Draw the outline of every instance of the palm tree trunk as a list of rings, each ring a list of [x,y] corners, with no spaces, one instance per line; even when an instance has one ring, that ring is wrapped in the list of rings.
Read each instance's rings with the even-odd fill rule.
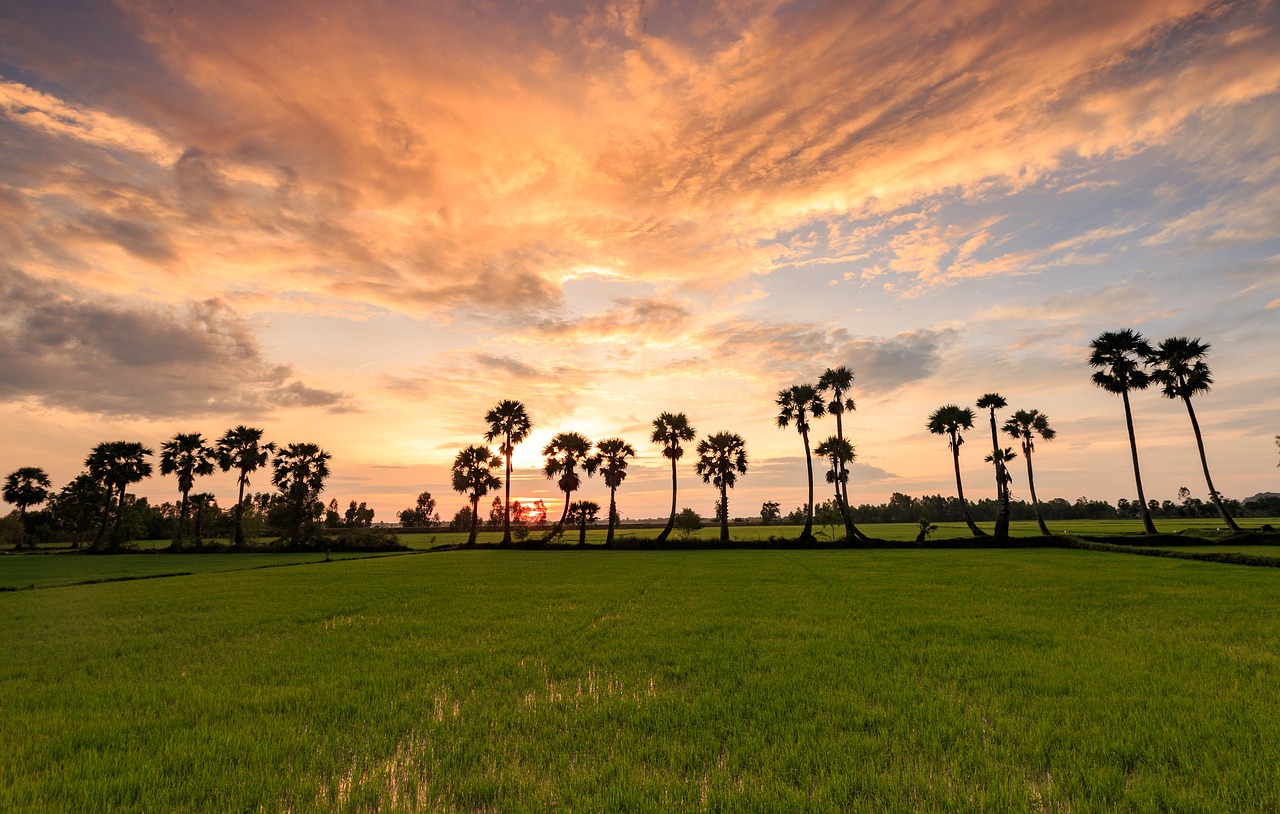
[[[123,508],[127,484],[122,483],[120,487],[119,493],[116,505],[116,510],[112,525],[112,529],[108,537],[107,546],[107,550],[114,553],[119,550],[121,543]]]
[[[1047,536],[1051,534],[1043,518],[1041,510],[1035,490],[1032,463],[1032,452],[1030,444],[1025,438],[1022,443],[1022,448],[1027,465],[1028,485],[1033,504],[1033,508],[1040,531],[1042,535]]]
[[[668,537],[673,529],[676,515],[677,497],[677,462],[675,458],[671,458],[672,472],[672,498],[671,511],[666,525],[657,537],[656,542],[660,543],[665,541]]]
[[[813,471],[807,429],[802,429],[802,438],[804,443],[808,484],[808,499],[805,524],[801,537],[802,541],[809,540],[812,536],[814,493]]]
[[[570,492],[566,491],[564,505],[561,518],[556,525],[562,529],[566,521],[570,503]]]
[[[866,539],[865,535],[854,525],[848,503],[847,484],[847,471],[843,459],[838,459],[837,484],[838,503],[841,507],[842,515],[846,532],[846,541],[850,541],[855,538]],[[844,442],[842,419],[843,408],[836,411],[837,431],[837,437],[842,447]],[[836,393],[837,404],[842,394]]]
[[[1005,466],[999,455],[999,443],[996,422],[994,412],[995,407],[990,407],[989,411],[993,448],[992,456],[995,468],[998,510],[994,531],[995,537],[1008,537],[1009,529],[1009,480],[1005,475]]]
[[[586,547],[587,520],[587,516],[585,511],[583,510],[580,524],[579,547]]]
[[[243,529],[243,515],[244,499],[245,481],[243,472],[239,480],[238,499],[236,506],[235,519],[235,530],[233,543],[233,547],[238,549],[244,547],[245,541]]]
[[[1125,411],[1126,423],[1131,450],[1131,454],[1142,519],[1145,533],[1150,534],[1158,533],[1154,525],[1142,486],[1136,442],[1130,404],[1126,390],[1121,391],[1122,398]]]
[[[89,551],[96,551],[100,550],[105,540],[106,530],[110,516],[111,506],[113,495],[113,488],[107,487],[107,494],[100,517],[98,528],[93,541],[89,547]]]
[[[720,503],[721,511],[721,522],[720,541],[724,543],[729,543],[728,514],[727,491],[727,486],[721,486],[721,499]]]
[[[512,453],[509,451],[506,457],[505,495],[504,512],[504,534],[501,543],[502,546],[509,546],[512,542],[511,538],[510,523],[510,485],[512,470]],[[510,438],[508,434],[506,441],[506,448],[510,450]]]
[[[182,492],[182,500],[180,510],[180,515],[177,534],[171,547],[173,551],[178,551],[182,550],[184,543],[185,524],[188,512],[188,498],[189,490]]]
[[[957,484],[958,497],[963,515],[966,523],[973,536],[978,537],[989,536],[975,524],[969,512],[963,493],[958,450],[958,445],[953,438],[951,446],[952,447],[955,473]]]
[[[1233,532],[1240,532],[1241,530],[1234,520],[1227,512],[1219,494],[1213,484],[1210,474],[1200,428],[1189,397],[1184,396],[1183,400],[1186,405],[1195,436],[1204,474],[1211,498],[1220,516]]]
[[[471,525],[467,542],[467,546],[473,546],[476,542],[478,531],[478,497],[473,497],[472,502],[472,510]]]
[[[605,547],[612,548],[614,540],[616,509],[616,487],[611,487],[610,494],[609,515],[607,533]]]

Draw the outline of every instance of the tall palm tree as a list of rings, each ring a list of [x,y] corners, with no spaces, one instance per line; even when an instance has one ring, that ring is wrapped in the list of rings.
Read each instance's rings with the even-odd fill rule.
[[[744,441],[737,433],[719,432],[700,440],[695,448],[699,459],[695,466],[695,472],[707,483],[711,483],[720,489],[719,511],[721,524],[720,542],[729,542],[728,520],[729,516],[727,490],[736,486],[737,475],[745,475],[749,466]]]
[[[467,545],[471,546],[476,543],[478,528],[478,507],[480,499],[487,495],[489,491],[502,485],[501,480],[491,471],[502,465],[502,459],[492,454],[488,447],[472,445],[465,448],[458,453],[452,467],[452,489],[467,496],[471,503],[471,525]]]
[[[36,467],[22,467],[8,474],[5,479],[2,493],[4,501],[13,504],[18,508],[20,525],[23,531],[23,538],[19,540],[15,548],[21,547],[25,541],[27,509],[45,502],[50,496],[51,482],[49,477],[43,469]]]
[[[153,454],[152,450],[137,442],[116,441],[99,443],[86,459],[85,465],[90,475],[105,487],[107,496],[99,529],[91,550],[100,550],[103,544],[108,519],[111,513],[112,497],[116,497],[113,530],[107,543],[107,551],[117,551],[122,541],[120,532],[127,487],[151,475],[153,465],[145,459]]]
[[[1220,495],[1214,486],[1210,474],[1200,428],[1191,400],[1192,396],[1210,391],[1213,381],[1210,370],[1204,358],[1211,347],[1197,338],[1171,337],[1158,344],[1150,358],[1154,366],[1151,377],[1161,387],[1163,396],[1172,399],[1181,399],[1186,406],[1194,433],[1205,479],[1212,500],[1220,516],[1232,531],[1239,532],[1240,528],[1226,510]]]
[[[1007,407],[1007,401],[997,393],[989,393],[982,396],[975,404],[980,409],[988,409],[989,413],[992,442],[992,454],[983,460],[994,464],[997,489],[997,497],[998,509],[994,532],[995,537],[1007,537],[1009,530],[1009,486],[1012,480],[1006,470],[1005,463],[1011,455],[1003,454],[998,439],[995,411]]]
[[[1043,518],[1035,489],[1032,462],[1032,454],[1034,450],[1034,436],[1038,435],[1042,440],[1049,441],[1056,437],[1056,431],[1049,425],[1047,415],[1034,410],[1017,410],[1003,425],[1004,431],[1020,441],[1024,457],[1027,465],[1028,485],[1038,526],[1042,535],[1049,536],[1050,532]]]
[[[826,474],[826,481],[834,485],[836,504],[844,517],[848,517],[845,488],[848,476],[846,465],[856,459],[856,452],[851,444],[837,435],[828,438],[815,447],[814,454],[829,461],[830,468]],[[846,535],[846,540],[852,539]]]
[[[330,473],[328,465],[331,455],[313,443],[291,443],[279,451],[272,462],[273,471],[272,482],[281,492],[290,506],[292,517],[291,544],[296,547],[301,543],[303,529],[306,521],[316,516],[314,507]]]
[[[802,437],[804,445],[808,483],[808,501],[806,509],[805,524],[800,540],[812,540],[812,533],[814,494],[814,484],[811,453],[809,443],[809,417],[820,417],[825,414],[825,404],[816,388],[810,384],[800,384],[780,391],[775,402],[780,409],[776,419],[777,427],[785,428],[794,423],[798,432]]]
[[[1131,329],[1124,329],[1119,331],[1105,332],[1091,342],[1090,366],[1097,368],[1092,377],[1094,383],[1105,390],[1122,397],[1141,516],[1145,533],[1157,534],[1143,490],[1129,396],[1129,390],[1144,390],[1152,383],[1145,366],[1154,349],[1141,334]]]
[[[929,417],[927,428],[933,434],[948,436],[948,443],[953,455],[954,465],[959,503],[966,523],[974,537],[989,536],[975,524],[969,512],[963,491],[959,459],[959,449],[963,442],[962,430],[969,430],[973,427],[974,415],[972,409],[960,407],[956,405],[946,405],[934,411]]]
[[[657,542],[665,541],[673,529],[676,515],[677,499],[677,463],[682,457],[684,453],[682,442],[692,441],[696,436],[695,430],[689,423],[687,416],[683,413],[662,412],[652,423],[651,443],[663,445],[662,455],[671,461],[672,491],[672,500],[670,516],[665,527],[656,538]]]
[[[485,435],[486,441],[493,441],[498,438],[502,439],[498,452],[505,458],[504,534],[500,545],[509,546],[512,541],[510,522],[512,459],[514,448],[528,437],[531,429],[531,423],[524,406],[520,401],[504,400],[486,414],[485,420],[489,427]]]
[[[636,452],[632,445],[620,438],[606,438],[596,444],[597,453],[593,457],[593,468],[599,470],[610,492],[609,515],[605,547],[612,547],[614,540],[614,533],[617,521],[616,496],[617,489],[626,478],[628,463],[628,458],[635,458]]]
[[[543,470],[544,475],[548,478],[557,478],[557,487],[566,494],[561,519],[556,523],[557,530],[562,530],[567,517],[572,492],[576,491],[581,485],[581,477],[576,469],[580,464],[589,476],[595,469],[589,463],[592,441],[578,432],[562,432],[556,434],[543,448],[542,453],[546,460]]]
[[[820,375],[818,383],[818,390],[825,395],[829,392],[831,399],[826,406],[827,412],[835,416],[837,427],[836,439],[840,442],[845,442],[842,421],[843,412],[856,410],[854,399],[848,396],[853,384],[854,373],[844,366],[829,368]],[[841,497],[838,503],[842,508],[846,532],[846,539],[868,539],[854,524],[847,490],[848,478],[847,464],[854,459],[848,461],[841,461],[837,484]]]
[[[234,469],[238,471],[238,496],[234,516],[234,547],[241,548],[245,543],[242,521],[246,486],[250,483],[249,476],[258,469],[266,465],[269,455],[277,450],[274,442],[262,443],[264,430],[241,425],[226,431],[216,444],[216,453],[219,466],[225,472]]]
[[[162,444],[160,458],[160,470],[162,475],[177,475],[179,492],[182,496],[178,529],[172,544],[173,550],[181,550],[184,544],[186,523],[189,507],[189,494],[194,485],[194,477],[212,474],[215,467],[216,452],[206,445],[200,433],[178,433],[170,440]]]

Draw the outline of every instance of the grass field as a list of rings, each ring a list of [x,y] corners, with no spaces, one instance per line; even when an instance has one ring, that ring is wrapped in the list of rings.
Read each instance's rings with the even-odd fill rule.
[[[1280,716],[1273,701],[1280,674],[1280,571],[1068,550],[611,552],[472,551],[365,559],[1,593],[0,728],[0,811],[842,811],[1271,812],[1280,796]],[[54,555],[31,560],[104,562],[169,558],[73,558]]]

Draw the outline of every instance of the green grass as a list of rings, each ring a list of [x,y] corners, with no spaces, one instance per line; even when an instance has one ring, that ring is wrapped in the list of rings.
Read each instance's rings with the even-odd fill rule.
[[[448,552],[0,594],[0,674],[1,810],[26,811],[873,811],[1270,812],[1280,795],[1280,716],[1273,701],[1280,674],[1280,571],[1062,549],[950,551],[723,551],[590,553],[493,551]]]

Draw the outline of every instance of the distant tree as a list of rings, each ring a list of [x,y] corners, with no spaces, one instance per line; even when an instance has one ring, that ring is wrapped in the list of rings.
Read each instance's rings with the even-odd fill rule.
[[[684,454],[683,443],[691,441],[696,437],[695,429],[689,424],[687,416],[683,413],[662,412],[652,423],[651,443],[663,445],[662,455],[671,461],[672,493],[671,511],[666,525],[656,538],[657,542],[665,541],[673,529],[676,516],[677,494],[677,463]]]
[[[1181,399],[1185,405],[1190,419],[1210,497],[1219,515],[1232,531],[1239,532],[1240,528],[1224,506],[1220,493],[1216,489],[1211,479],[1201,431],[1191,400],[1192,396],[1208,392],[1213,382],[1211,372],[1204,359],[1210,347],[1198,338],[1172,337],[1165,340],[1157,345],[1150,358],[1154,368],[1151,373],[1151,379],[1161,386],[1162,394],[1168,399]]]
[[[545,446],[542,453],[546,460],[543,470],[544,475],[549,479],[555,478],[559,489],[565,494],[564,508],[557,526],[562,528],[567,517],[571,496],[581,485],[581,477],[576,469],[580,464],[589,476],[595,471],[590,464],[592,442],[580,433],[572,432],[562,432],[556,434]]]
[[[568,523],[579,526],[579,546],[586,546],[587,526],[596,522],[601,507],[596,502],[583,500],[585,501],[576,501],[571,504],[567,515]]]
[[[101,550],[105,542],[107,551],[117,551],[123,541],[121,533],[126,491],[128,486],[150,476],[152,472],[152,464],[145,459],[153,454],[152,450],[137,442],[102,442],[92,450],[85,463],[86,469],[93,478],[106,487],[107,498],[104,504],[101,523],[91,550]],[[113,530],[109,539],[105,539],[107,523],[110,516],[113,496],[115,501]]]
[[[1138,496],[1138,503],[1145,533],[1157,534],[1142,486],[1131,408],[1128,393],[1132,390],[1144,390],[1152,383],[1146,367],[1153,350],[1142,334],[1130,329],[1105,332],[1091,342],[1090,366],[1097,368],[1092,377],[1094,383],[1105,390],[1122,397]]]
[[[816,388],[810,384],[801,384],[779,391],[776,401],[779,410],[776,421],[778,427],[786,428],[794,422],[797,431],[803,438],[808,482],[808,498],[805,522],[800,539],[807,540],[812,538],[814,491],[813,469],[808,434],[810,426],[808,421],[809,417],[820,417],[825,414],[825,404]]]
[[[963,442],[962,430],[970,430],[973,426],[974,414],[970,408],[962,408],[956,405],[945,405],[930,415],[927,427],[932,434],[947,435],[949,447],[953,455],[954,466],[959,503],[964,519],[974,537],[984,537],[988,535],[977,527],[970,514],[964,497],[959,460],[959,449]]]
[[[375,515],[375,511],[367,506],[367,503],[362,501],[357,504],[356,500],[351,500],[344,516],[345,525],[350,528],[368,528],[372,526],[372,522]]]
[[[505,505],[501,496],[495,496],[490,508],[488,519],[486,525],[493,529],[510,527],[510,517],[509,506]]]
[[[210,514],[216,517],[221,513],[215,497],[212,493],[205,492],[189,495],[190,506],[193,516],[193,529],[196,546],[203,546],[203,534],[204,522],[206,514]]]
[[[438,522],[439,518],[436,509],[437,504],[430,492],[426,491],[419,494],[413,507],[403,510],[399,514],[401,525],[405,527],[426,527]]]
[[[474,521],[475,516],[472,511],[469,505],[458,509],[448,526],[450,532],[468,531],[471,527]]]
[[[4,501],[16,506],[18,510],[18,521],[22,531],[14,548],[21,547],[26,538],[27,512],[28,508],[44,503],[50,496],[51,481],[43,469],[36,467],[22,467],[8,474],[5,479],[2,492]],[[34,547],[34,543],[29,544]]]
[[[536,499],[529,510],[528,519],[529,526],[540,527],[545,524],[547,515],[547,508],[543,499]]]
[[[488,492],[501,486],[503,482],[491,471],[502,465],[502,460],[491,453],[487,446],[472,445],[461,450],[456,457],[452,469],[452,489],[467,496],[471,504],[471,523],[467,546],[475,545],[477,536],[479,523],[478,507],[479,502]]]
[[[1007,470],[1006,463],[1012,454],[1003,454],[999,444],[995,411],[1007,407],[1007,401],[997,393],[988,393],[979,398],[976,405],[979,409],[987,409],[989,413],[990,426],[992,441],[992,453],[983,460],[994,464],[999,508],[995,524],[994,535],[1001,538],[1008,537],[1009,531],[1009,496],[1012,479]]]
[[[336,498],[332,498],[326,508],[324,515],[324,523],[327,528],[341,528],[344,524],[344,520],[343,515],[340,511],[338,503]]]
[[[851,390],[855,375],[845,365],[835,368],[829,368],[820,375],[818,383],[819,392],[825,394],[830,393],[831,400],[826,405],[827,412],[835,416],[837,425],[836,439],[843,444],[846,440],[843,430],[842,418],[844,411],[855,411],[855,401],[847,395]],[[836,483],[841,493],[838,502],[842,511],[847,539],[866,539],[866,535],[859,530],[854,523],[848,495],[848,475],[847,464],[853,460],[841,461]]]
[[[1051,534],[1045,522],[1035,490],[1032,460],[1032,454],[1035,447],[1033,438],[1037,435],[1047,442],[1056,437],[1056,432],[1050,426],[1046,415],[1034,410],[1018,410],[1007,420],[1002,427],[1007,434],[1019,440],[1027,466],[1028,484],[1035,515],[1041,534],[1047,536]]]
[[[72,548],[77,549],[90,538],[106,503],[110,498],[108,491],[98,479],[86,472],[79,475],[49,499],[49,510],[53,516],[55,525],[70,535]]]
[[[505,492],[503,526],[504,532],[501,545],[511,545],[510,502],[512,467],[512,459],[515,446],[527,438],[531,428],[531,423],[523,404],[519,401],[503,400],[486,414],[485,420],[489,428],[485,435],[487,442],[502,438],[498,453],[505,458]]]
[[[290,539],[293,546],[301,545],[305,528],[318,517],[322,509],[319,497],[330,474],[329,465],[331,455],[313,443],[291,443],[279,451],[272,462],[273,470],[272,482],[279,489],[290,523]]]
[[[918,532],[915,540],[918,544],[926,541],[930,535],[936,531],[937,526],[925,518],[921,518],[918,522]]]
[[[189,507],[189,495],[196,477],[213,474],[217,452],[206,444],[200,433],[179,433],[161,445],[160,470],[162,475],[177,475],[179,491],[182,497],[177,528],[171,548],[176,551],[184,548],[186,525]]]
[[[835,504],[845,528],[847,540],[855,539],[848,534],[852,521],[845,505],[845,498],[848,475],[846,465],[857,457],[853,445],[838,436],[831,436],[814,449],[815,454],[829,462],[830,468],[826,474],[826,480],[835,486]],[[849,523],[843,523],[847,518]]]
[[[614,540],[614,534],[618,519],[616,504],[616,491],[627,476],[628,460],[635,457],[636,451],[630,444],[620,438],[606,438],[596,444],[597,453],[593,457],[592,469],[598,469],[610,491],[610,498],[606,547],[612,547]]]
[[[748,461],[744,440],[738,434],[727,432],[720,432],[708,436],[697,443],[696,452],[699,457],[694,470],[706,483],[711,483],[721,491],[718,506],[721,526],[720,537],[721,542],[729,542],[728,519],[728,489],[734,487],[738,476],[747,473]]]
[[[242,548],[245,543],[244,526],[243,522],[245,491],[250,482],[249,477],[253,472],[266,465],[269,455],[277,450],[275,443],[262,443],[264,430],[240,425],[225,432],[217,441],[216,448],[219,467],[225,472],[237,470],[238,497],[234,514],[234,530],[233,547]]]
[[[765,501],[762,505],[760,513],[762,524],[767,525],[777,521],[780,517],[780,503],[773,501]]]
[[[702,519],[694,509],[690,508],[684,508],[677,515],[675,521],[675,528],[680,535],[682,540],[687,541],[692,537],[692,535],[702,528]]]

